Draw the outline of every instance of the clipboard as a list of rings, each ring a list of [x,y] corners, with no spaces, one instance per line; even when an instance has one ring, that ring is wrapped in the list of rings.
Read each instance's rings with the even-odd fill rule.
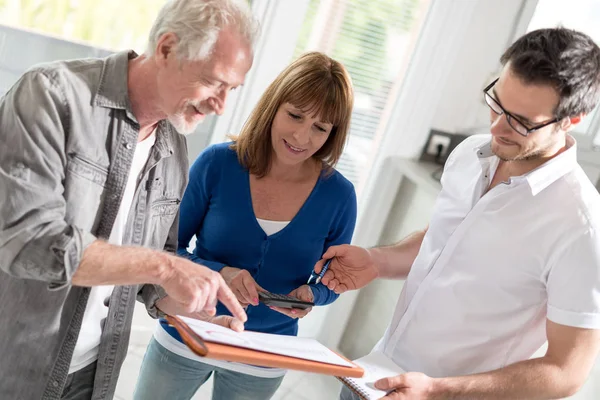
[[[198,335],[188,324],[178,317],[167,315],[166,319],[178,332],[184,342],[190,350],[199,356],[213,359],[236,362],[258,366],[287,369],[321,374],[335,376],[343,376],[359,378],[363,376],[364,372],[363,368],[335,352],[334,353],[352,365],[351,367],[310,360],[279,354],[245,348],[237,346],[207,341]]]

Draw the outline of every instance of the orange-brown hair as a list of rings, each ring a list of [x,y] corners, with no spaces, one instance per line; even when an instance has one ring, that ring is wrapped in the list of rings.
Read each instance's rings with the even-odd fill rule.
[[[310,52],[301,56],[280,73],[263,94],[244,125],[239,136],[235,138],[232,147],[236,152],[240,162],[250,173],[263,178],[270,169],[272,157],[271,126],[279,107],[286,102],[314,116],[319,116],[323,122],[331,123],[333,127],[327,140],[321,148],[312,157],[322,161],[324,169],[332,169],[341,157],[346,141],[349,128],[354,99],[351,78],[343,65],[324,54],[319,52]]]

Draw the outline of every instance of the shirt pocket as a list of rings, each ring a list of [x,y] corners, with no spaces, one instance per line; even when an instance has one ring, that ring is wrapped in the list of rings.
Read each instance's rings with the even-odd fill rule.
[[[68,172],[82,178],[94,183],[102,187],[105,185],[108,174],[108,167],[106,167],[97,162],[89,160],[88,158],[80,154],[74,153],[69,153],[68,155],[67,168]]]
[[[169,232],[178,214],[179,207],[181,200],[179,197],[169,197],[161,197],[153,201],[150,208],[150,222],[148,231],[150,238],[150,246],[154,248],[163,249],[165,245]]]
[[[154,201],[151,207],[152,212],[151,213],[152,217],[174,217],[177,213],[181,200],[178,198],[162,198]]]
[[[67,168],[64,186],[64,196],[67,204],[66,211],[66,222],[87,231],[94,233],[99,224],[102,212],[102,204],[105,187],[108,175],[108,166],[94,160],[82,153],[76,153],[72,152],[67,155]]]

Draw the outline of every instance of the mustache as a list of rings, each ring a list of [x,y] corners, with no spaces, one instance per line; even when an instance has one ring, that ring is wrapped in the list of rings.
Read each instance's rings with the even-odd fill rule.
[[[204,101],[205,102],[196,102],[191,101],[187,102],[187,105],[194,107],[197,111],[203,114],[208,115],[214,113],[214,108]]]
[[[498,136],[494,136],[497,138],[502,139],[502,141],[512,144],[517,145],[520,143],[511,140],[504,137]]]

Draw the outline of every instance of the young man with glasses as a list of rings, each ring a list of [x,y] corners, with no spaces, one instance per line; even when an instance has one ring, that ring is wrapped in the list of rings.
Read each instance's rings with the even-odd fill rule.
[[[539,29],[520,38],[502,55],[503,72],[483,92],[490,111],[491,135],[473,135],[456,148],[445,165],[441,190],[428,228],[393,246],[368,250],[353,246],[334,246],[322,258],[334,258],[322,282],[338,292],[360,288],[377,277],[406,279],[392,322],[374,350],[383,352],[408,373],[379,380],[375,386],[390,392],[384,399],[555,399],[573,395],[584,384],[600,349],[600,196],[576,161],[576,141],[567,133],[597,105],[600,86],[600,50],[588,36],[568,29]],[[541,358],[530,358],[547,340],[549,348]],[[353,399],[353,395],[344,389],[342,399]],[[324,260],[315,266],[318,273]]]

